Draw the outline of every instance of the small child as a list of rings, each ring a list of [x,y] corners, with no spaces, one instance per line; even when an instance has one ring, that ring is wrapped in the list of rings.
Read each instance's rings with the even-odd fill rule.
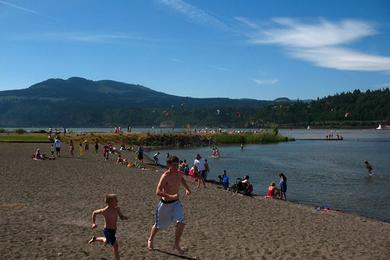
[[[105,226],[103,230],[104,237],[97,237],[93,236],[88,243],[90,244],[96,241],[102,242],[106,244],[110,244],[113,248],[115,259],[120,259],[119,254],[119,250],[118,243],[115,236],[117,225],[117,221],[118,215],[122,221],[123,220],[129,219],[122,214],[118,205],[118,200],[116,194],[107,194],[105,201],[107,205],[105,208],[100,209],[93,211],[92,216],[92,227],[93,229],[97,227],[96,222],[96,216],[100,214],[104,216],[105,222]]]
[[[49,160],[55,160],[56,158],[54,152],[55,154],[55,149],[53,144],[52,143],[50,150],[51,154],[49,158]]]

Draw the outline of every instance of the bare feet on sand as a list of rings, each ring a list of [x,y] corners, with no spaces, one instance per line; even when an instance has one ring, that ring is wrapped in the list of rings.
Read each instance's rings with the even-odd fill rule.
[[[174,246],[173,249],[177,251],[180,255],[184,254],[187,250],[186,248],[180,248],[180,246]]]
[[[148,250],[153,250],[154,249],[153,246],[153,241],[148,239]]]
[[[88,244],[90,244],[96,241],[96,237],[94,235],[88,242]]]

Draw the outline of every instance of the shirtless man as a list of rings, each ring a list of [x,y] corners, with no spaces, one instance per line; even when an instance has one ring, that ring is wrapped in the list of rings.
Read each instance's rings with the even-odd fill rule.
[[[99,241],[112,246],[115,258],[120,260],[119,253],[118,243],[115,236],[117,225],[117,221],[118,215],[122,220],[129,219],[122,214],[118,205],[118,200],[116,194],[106,194],[106,200],[107,207],[93,211],[92,218],[92,227],[93,229],[97,227],[96,222],[96,216],[100,214],[104,216],[105,222],[105,226],[103,230],[104,237],[97,237],[93,236],[88,243],[90,244],[96,241]]]
[[[175,243],[173,248],[183,255],[184,251],[180,246],[180,239],[184,229],[185,224],[184,221],[184,215],[183,208],[179,200],[179,188],[182,183],[186,190],[186,195],[190,195],[191,192],[184,178],[182,173],[178,171],[179,159],[175,156],[170,156],[167,161],[168,170],[164,172],[160,179],[156,189],[156,195],[161,197],[161,200],[158,205],[156,214],[155,223],[152,227],[150,235],[148,239],[148,249],[153,251],[153,240],[159,229],[164,229],[168,227],[172,224],[176,224]]]

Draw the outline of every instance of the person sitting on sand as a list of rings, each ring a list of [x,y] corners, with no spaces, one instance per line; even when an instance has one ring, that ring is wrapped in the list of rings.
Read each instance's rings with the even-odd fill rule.
[[[190,195],[191,192],[186,182],[182,173],[178,171],[179,158],[175,156],[170,156],[167,161],[168,170],[163,173],[157,186],[156,191],[156,195],[161,197],[161,200],[158,205],[155,219],[155,223],[152,227],[150,235],[148,239],[148,249],[153,251],[153,241],[157,233],[161,229],[168,228],[171,224],[175,224],[176,228],[174,248],[176,250],[182,255],[184,251],[180,246],[180,239],[184,229],[185,224],[184,221],[184,216],[183,207],[179,200],[179,189],[181,184],[183,185],[186,191],[186,195]]]
[[[275,182],[271,182],[270,186],[269,186],[267,191],[266,198],[277,198],[279,194],[279,190],[276,186]]]
[[[122,157],[121,154],[118,154],[118,155],[116,163],[118,164],[122,164],[127,165],[127,159]]]
[[[372,165],[367,161],[365,161],[365,164],[368,171],[368,175],[371,176],[375,175],[374,174]]]
[[[249,177],[250,176],[246,175],[241,182],[241,184],[244,190],[244,194],[247,195],[251,195],[253,191],[253,185],[250,183],[249,178]]]
[[[117,221],[118,215],[122,221],[123,220],[129,219],[122,214],[118,205],[118,200],[116,194],[107,194],[105,201],[107,205],[105,208],[100,209],[93,211],[92,216],[92,229],[97,228],[96,221],[96,215],[103,215],[105,221],[105,225],[103,231],[104,237],[97,237],[93,236],[88,243],[90,244],[96,241],[102,242],[109,245],[113,246],[113,250],[115,259],[120,259],[119,254],[119,250],[118,243],[115,236],[117,227]]]
[[[45,159],[43,154],[41,154],[40,150],[38,147],[32,157],[34,160],[43,160]]]

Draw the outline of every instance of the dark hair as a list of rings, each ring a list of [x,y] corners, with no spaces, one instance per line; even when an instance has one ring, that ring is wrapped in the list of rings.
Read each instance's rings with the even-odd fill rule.
[[[179,163],[179,158],[177,156],[171,155],[167,158],[167,161],[166,161],[168,165],[174,163]]]
[[[107,204],[115,200],[117,200],[117,195],[115,194],[107,194],[105,200],[105,201]]]
[[[285,182],[286,184],[287,180],[286,176],[282,173],[280,173],[279,176],[282,177],[284,182]]]

